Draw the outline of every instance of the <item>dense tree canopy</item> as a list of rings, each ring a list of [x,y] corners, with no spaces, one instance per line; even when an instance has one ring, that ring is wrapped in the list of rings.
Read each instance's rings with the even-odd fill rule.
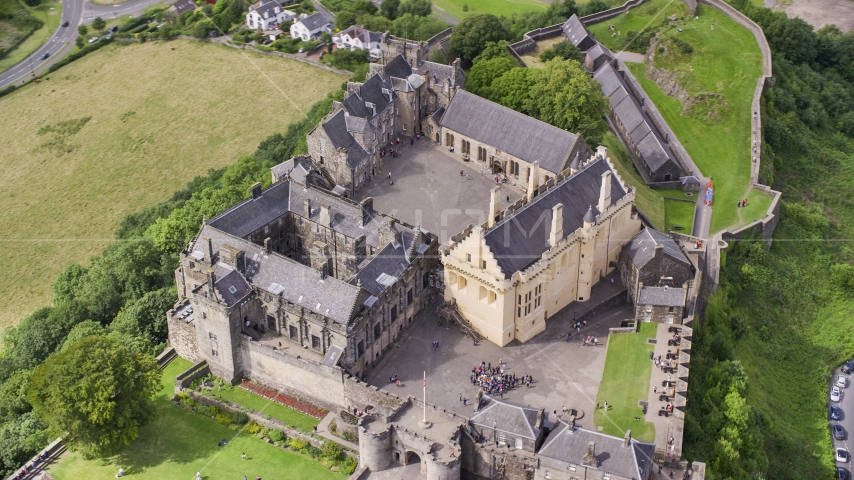
[[[91,336],[79,341],[64,351],[56,354],[39,366],[33,374],[27,396],[37,418],[44,423],[52,436],[63,436],[68,447],[89,457],[108,455],[137,437],[139,427],[154,417],[154,411],[151,397],[158,390],[161,373],[153,357],[133,352],[116,341],[105,337]]]
[[[561,58],[567,60],[574,60],[580,62],[582,61],[582,55],[579,49],[572,43],[566,40],[563,40],[558,42],[551,48],[542,53],[539,57],[541,61],[546,62],[554,58]]]
[[[481,14],[465,18],[461,23],[454,28],[449,45],[449,49],[451,53],[458,56],[463,60],[465,65],[469,65],[483,50],[488,42],[499,42],[503,40],[510,40],[510,34],[500,19],[494,15],[486,14]]]
[[[382,16],[390,20],[394,20],[398,15],[400,4],[400,0],[382,0],[379,11]]]
[[[417,16],[428,17],[432,12],[432,2],[429,0],[403,0],[398,9],[398,14],[401,15],[408,13]]]
[[[466,89],[471,92],[489,99],[491,95],[489,90],[494,80],[500,77],[514,68],[518,68],[518,64],[508,56],[501,56],[485,60],[480,60],[472,66],[466,80]]]

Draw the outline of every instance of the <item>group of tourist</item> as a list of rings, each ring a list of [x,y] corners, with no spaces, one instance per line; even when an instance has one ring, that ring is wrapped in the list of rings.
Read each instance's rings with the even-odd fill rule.
[[[47,451],[43,451],[30,462],[22,467],[21,471],[17,473],[13,478],[15,480],[21,480],[27,477],[28,474],[34,472],[39,464],[47,460],[48,456]]]
[[[533,381],[532,376],[526,373],[520,378],[515,374],[507,374],[504,367],[503,360],[499,359],[499,364],[493,367],[491,363],[481,362],[481,365],[475,365],[471,371],[470,380],[472,384],[480,387],[484,393],[492,395],[499,395],[503,400],[503,394],[510,389],[522,384],[525,384],[528,388]]]
[[[738,206],[739,208],[748,206],[747,205],[747,199],[742,200],[738,201]]]

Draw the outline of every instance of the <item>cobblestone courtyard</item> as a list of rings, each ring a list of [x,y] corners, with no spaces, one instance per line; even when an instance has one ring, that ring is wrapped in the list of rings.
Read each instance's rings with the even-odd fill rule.
[[[482,361],[496,364],[503,359],[509,373],[520,377],[527,373],[535,378],[530,388],[520,385],[504,394],[504,399],[514,403],[561,411],[563,406],[583,411],[584,415],[579,423],[586,428],[594,428],[592,413],[604,366],[609,328],[620,326],[620,322],[633,317],[631,307],[624,305],[611,308],[587,320],[587,327],[581,329],[581,336],[596,335],[600,345],[583,347],[581,338],[573,331],[573,339],[567,343],[566,337],[575,316],[588,310],[592,304],[573,304],[549,319],[547,330],[525,344],[515,341],[502,348],[484,340],[477,346],[454,325],[439,325],[435,307],[442,300],[438,299],[417,320],[415,325],[405,333],[381,363],[368,376],[369,383],[401,396],[411,395],[418,399],[422,398],[422,374],[427,373],[427,401],[462,415],[469,416],[474,412],[471,403],[464,407],[459,400],[460,394],[472,401],[478,389],[469,380],[472,367]],[[620,290],[619,285],[613,286],[605,280],[594,288],[594,297],[605,298]],[[402,381],[399,388],[389,382],[389,378],[396,373]],[[430,347],[437,340],[440,346],[438,352]]]

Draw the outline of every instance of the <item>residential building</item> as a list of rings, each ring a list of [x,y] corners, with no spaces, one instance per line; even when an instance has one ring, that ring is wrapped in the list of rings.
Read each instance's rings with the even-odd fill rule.
[[[639,291],[635,307],[636,313],[635,318],[639,321],[673,324],[681,324],[684,317],[684,311],[686,303],[688,288],[672,288],[667,285],[661,286],[645,286],[641,285]]]
[[[494,189],[486,224],[465,230],[442,253],[446,302],[455,304],[460,313],[480,335],[502,347],[515,339],[524,343],[545,329],[548,318],[573,302],[583,302],[590,298],[592,287],[602,278],[613,273],[623,246],[640,231],[641,222],[633,210],[635,191],[622,181],[607,158],[607,150],[601,146],[597,155],[551,179],[543,186],[538,185],[537,162],[532,166],[527,197],[499,213],[500,200]]]
[[[338,49],[359,50],[367,50],[371,57],[377,58],[381,55],[380,44],[382,40],[382,32],[373,32],[358,25],[353,25],[346,29],[333,35],[332,40]]]
[[[290,29],[290,33],[291,37],[300,39],[307,41],[319,38],[322,33],[332,33],[333,25],[323,12],[317,12],[308,16],[304,14],[300,16],[298,21],[294,22]]]
[[[197,4],[192,0],[178,0],[167,9],[167,14],[174,18],[180,17],[183,13],[187,12],[191,12],[197,8]]]
[[[274,30],[281,24],[291,21],[296,17],[296,13],[285,9],[284,7],[293,3],[293,1],[281,0],[270,0],[266,2],[262,1],[251,6],[246,16],[246,24],[248,28],[266,31]]]

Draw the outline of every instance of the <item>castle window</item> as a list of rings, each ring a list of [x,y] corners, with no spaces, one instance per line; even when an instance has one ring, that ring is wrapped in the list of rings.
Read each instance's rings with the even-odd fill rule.
[[[670,308],[669,306],[668,312],[672,313],[674,312],[674,308],[672,305]]]
[[[291,339],[297,339],[298,337],[298,330],[296,326],[290,324],[289,329],[289,335]]]
[[[264,228],[264,235],[269,234],[269,229],[270,231],[269,225],[265,225]]]
[[[397,306],[393,306],[391,307],[390,316],[392,321],[396,320],[396,319],[398,315],[397,310]]]
[[[216,350],[212,350],[212,356],[216,357],[217,355],[218,357],[218,352]]]
[[[459,280],[459,290],[463,290],[465,289],[467,285],[467,281],[466,278],[462,277],[460,277]]]
[[[471,254],[467,254],[467,262],[471,263],[472,262],[472,258]]]
[[[217,338],[216,334],[209,332],[209,336],[210,340],[217,340]]]
[[[381,326],[380,322],[377,322],[374,326],[374,338],[375,340],[379,338],[380,336],[381,330]]]
[[[482,269],[486,269],[487,268],[486,263],[486,262],[484,259],[482,262]]]
[[[515,441],[515,448],[518,449],[522,449],[523,447],[523,442],[521,438],[516,438]]]
[[[311,338],[311,344],[313,349],[319,349],[320,347],[320,339],[317,335],[312,335]]]
[[[412,288],[409,288],[407,292],[407,304],[411,304],[412,303],[414,299],[414,295],[413,290]]]

